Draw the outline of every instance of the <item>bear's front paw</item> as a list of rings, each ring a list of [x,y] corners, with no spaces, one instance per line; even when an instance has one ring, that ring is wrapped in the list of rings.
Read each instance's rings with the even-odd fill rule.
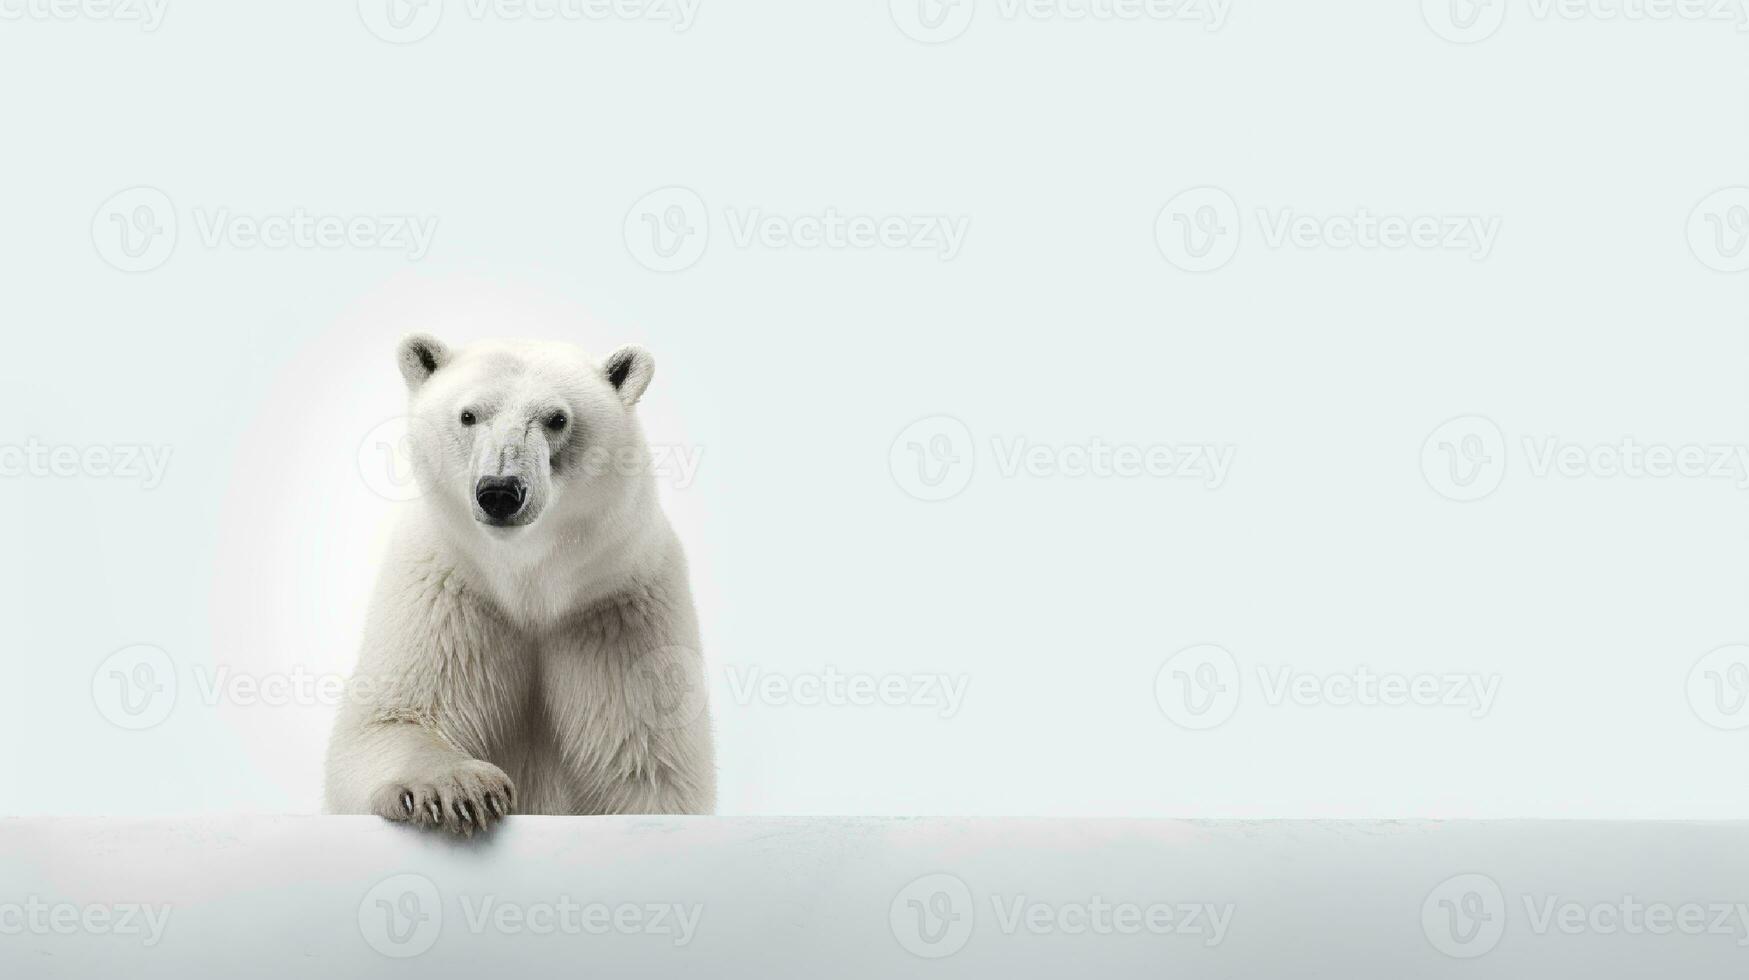
[[[515,789],[507,775],[495,765],[479,760],[468,760],[442,772],[388,781],[372,795],[372,812],[391,820],[447,829],[454,833],[469,837],[511,813],[515,799]]]

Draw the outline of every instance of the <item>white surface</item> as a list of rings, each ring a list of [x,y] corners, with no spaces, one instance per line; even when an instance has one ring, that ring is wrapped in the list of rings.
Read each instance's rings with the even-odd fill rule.
[[[1247,822],[689,818],[516,818],[496,837],[463,845],[363,818],[228,818],[187,821],[11,820],[0,823],[0,971],[14,977],[770,976],[1141,977],[1723,977],[1740,975],[1749,942],[1749,824]],[[18,909],[33,901],[51,924],[54,906],[153,905],[159,934],[17,929]]]
[[[330,678],[349,670],[396,485],[377,451],[402,398],[389,347],[397,333],[566,335],[598,349],[639,341],[659,359],[643,408],[653,440],[703,452],[694,481],[666,496],[693,563],[715,700],[725,813],[1379,817],[1741,817],[1749,813],[1742,724],[1749,724],[1749,648],[1703,656],[1749,640],[1749,512],[1740,478],[1536,474],[1527,444],[1749,446],[1745,277],[1703,263],[1713,192],[1749,182],[1748,39],[1737,22],[1602,17],[1620,4],[1519,4],[1477,44],[1452,44],[1426,21],[1439,2],[1237,0],[1219,31],[1198,22],[1003,16],[1006,0],[978,0],[961,36],[928,46],[901,30],[929,0],[702,3],[692,24],[468,16],[477,0],[449,0],[428,38],[397,46],[372,35],[376,4],[171,0],[158,29],[98,18],[0,20],[0,270],[0,445],[147,445],[172,452],[162,484],[87,476],[2,479],[0,736],[11,746],[0,814],[314,812],[331,703],[315,694],[277,705],[213,682]],[[1498,216],[1492,251],[1271,247],[1256,213],[1337,216]],[[201,218],[308,214],[436,216],[429,252],[205,244]],[[730,221],[839,214],[970,217],[959,251],[741,246]],[[1224,482],[1002,470],[1015,439],[1054,447],[1206,445],[1236,449]],[[1322,687],[1360,673],[1499,681],[1489,708],[1269,700],[1282,669]],[[1211,185],[1232,196],[1243,225],[1227,266],[1194,274],[1171,264],[1155,224],[1179,192]],[[1231,655],[1218,727],[1191,731],[1161,709],[1154,682],[1175,652],[1210,643]],[[142,184],[162,189],[180,218],[177,248],[156,270],[118,271],[110,195]],[[140,642],[160,649],[180,691],[153,728],[127,731],[98,710],[115,692],[113,653]],[[691,268],[658,273],[640,241],[650,192],[679,184],[706,204],[709,241]],[[896,704],[795,703],[833,673],[874,681],[942,676],[966,686],[955,711],[915,690]],[[1461,504],[1437,491],[1467,435],[1490,456],[1483,499]],[[911,442],[923,448],[950,482],[924,486]],[[1478,416],[1493,429],[1442,431],[1447,420]]]

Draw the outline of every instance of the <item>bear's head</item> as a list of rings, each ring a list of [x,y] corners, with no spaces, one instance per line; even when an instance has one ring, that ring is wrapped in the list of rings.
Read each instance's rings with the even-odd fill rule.
[[[404,337],[398,347],[399,368],[408,388],[413,467],[425,498],[449,521],[499,539],[513,538],[538,523],[572,532],[579,521],[614,519],[650,485],[649,451],[632,410],[652,379],[653,357],[635,345],[622,346],[599,363],[570,343],[495,340],[453,350],[427,334]]]

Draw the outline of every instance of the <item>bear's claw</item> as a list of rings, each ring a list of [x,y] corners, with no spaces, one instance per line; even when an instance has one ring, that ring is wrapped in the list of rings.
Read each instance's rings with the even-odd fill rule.
[[[389,820],[431,827],[443,827],[458,835],[471,836],[511,813],[514,788],[507,777],[495,766],[480,760],[469,760],[437,778],[394,780],[382,786],[374,797],[373,811]]]

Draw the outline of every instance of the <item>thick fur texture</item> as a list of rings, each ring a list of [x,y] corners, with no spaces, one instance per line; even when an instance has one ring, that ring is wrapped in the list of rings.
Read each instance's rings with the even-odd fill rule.
[[[715,807],[715,771],[698,630],[682,548],[659,508],[648,448],[633,411],[653,374],[653,358],[639,347],[624,347],[599,363],[569,344],[494,341],[452,351],[430,336],[414,335],[399,345],[400,370],[408,386],[415,469],[423,492],[398,528],[370,607],[360,659],[332,737],[327,762],[327,802],[332,813],[368,813],[471,835],[504,814],[710,813]],[[516,481],[523,509],[511,516],[489,513],[480,489],[493,481]]]

